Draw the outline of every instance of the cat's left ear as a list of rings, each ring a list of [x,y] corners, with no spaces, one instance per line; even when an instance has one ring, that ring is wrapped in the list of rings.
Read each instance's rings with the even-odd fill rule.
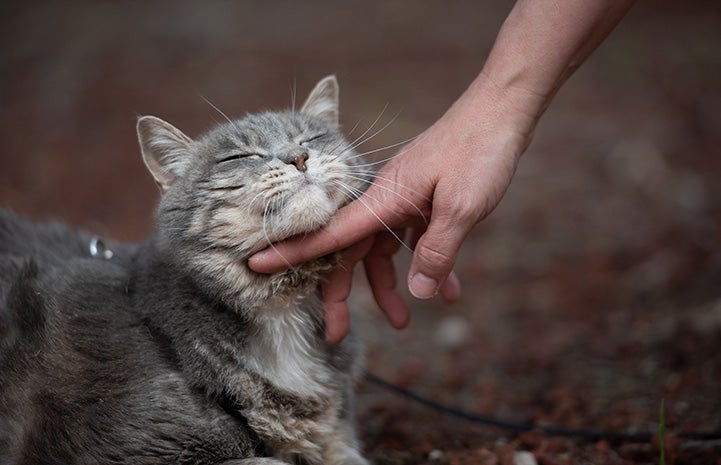
[[[329,75],[319,81],[309,95],[302,107],[300,112],[313,116],[318,117],[325,121],[329,126],[336,127],[339,125],[339,86],[335,75]]]
[[[190,146],[194,141],[172,125],[158,118],[151,116],[142,116],[137,123],[137,132],[144,162],[157,183],[163,192],[173,184],[177,178],[182,176],[186,169],[190,158]]]

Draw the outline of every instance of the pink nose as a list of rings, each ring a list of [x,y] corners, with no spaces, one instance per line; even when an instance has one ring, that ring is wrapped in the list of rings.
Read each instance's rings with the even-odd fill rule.
[[[309,157],[307,153],[304,152],[287,160],[287,163],[295,165],[298,170],[302,172],[307,170],[307,167],[305,163]]]

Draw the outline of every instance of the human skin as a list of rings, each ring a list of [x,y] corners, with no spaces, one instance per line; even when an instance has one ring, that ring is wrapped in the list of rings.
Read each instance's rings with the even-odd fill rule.
[[[460,247],[471,230],[494,210],[507,190],[521,156],[531,142],[536,124],[563,83],[607,36],[633,4],[633,0],[518,0],[503,25],[481,72],[443,116],[383,167],[370,187],[360,198],[339,210],[324,228],[302,238],[289,239],[254,255],[248,262],[252,270],[263,273],[271,273],[345,248],[344,264],[333,272],[323,287],[327,341],[337,343],[348,333],[350,322],[346,300],[350,292],[353,269],[361,259],[376,301],[394,328],[404,328],[409,320],[411,312],[399,293],[392,258],[402,245],[398,238],[405,238],[413,253],[407,280],[411,295],[425,300],[439,294],[450,303],[460,296],[460,284],[452,270]]]

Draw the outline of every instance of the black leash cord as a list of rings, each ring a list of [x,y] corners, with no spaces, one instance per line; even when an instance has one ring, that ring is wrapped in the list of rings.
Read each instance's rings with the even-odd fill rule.
[[[517,423],[503,420],[490,416],[471,412],[437,402],[407,389],[395,385],[378,377],[366,371],[365,376],[366,380],[398,395],[405,397],[434,410],[476,423],[494,427],[513,432],[540,431],[550,436],[581,439],[591,441],[596,441],[604,439],[614,443],[623,442],[648,442],[658,435],[650,432],[628,433],[614,431],[570,428],[552,426],[536,425],[529,423]],[[721,431],[706,431],[702,432],[682,432],[674,435],[678,438],[688,440],[712,440],[721,439]]]

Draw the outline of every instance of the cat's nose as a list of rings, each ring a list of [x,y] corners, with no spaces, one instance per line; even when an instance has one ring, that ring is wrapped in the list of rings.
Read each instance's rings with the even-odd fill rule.
[[[307,170],[307,167],[305,163],[308,160],[309,156],[306,151],[301,153],[294,155],[288,158],[286,162],[288,164],[293,164],[299,171],[303,172]]]

